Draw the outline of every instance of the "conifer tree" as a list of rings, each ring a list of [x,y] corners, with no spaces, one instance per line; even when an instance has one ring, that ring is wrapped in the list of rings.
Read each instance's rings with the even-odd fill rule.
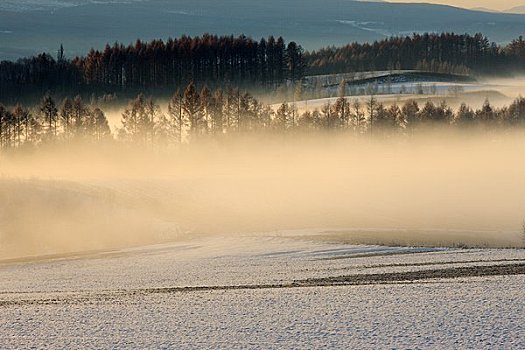
[[[63,129],[64,135],[66,139],[69,139],[71,136],[73,113],[73,101],[68,97],[67,97],[63,100],[62,105],[60,111],[60,118]]]
[[[334,111],[338,118],[338,123],[337,127],[347,128],[349,126],[350,116],[350,104],[346,98],[342,96],[337,99],[335,104],[334,107]]]
[[[221,89],[215,91],[211,100],[210,109],[210,126],[212,134],[218,135],[223,134],[225,127],[224,110],[225,106],[224,95]]]
[[[177,90],[170,100],[168,106],[168,118],[169,132],[175,139],[177,143],[181,144],[183,140],[183,134],[188,127],[189,126],[189,122],[187,117],[183,110],[183,96],[179,89]]]
[[[89,114],[89,109],[84,103],[80,95],[77,95],[73,100],[72,104],[71,117],[71,127],[70,125],[71,132],[72,137],[82,137],[89,126],[89,122],[88,118]]]
[[[202,107],[199,94],[196,90],[194,83],[190,82],[185,91],[184,94],[182,107],[186,117],[189,122],[189,131],[191,136],[195,136],[201,134],[204,129],[203,119],[202,112]]]
[[[47,124],[47,131],[49,135],[57,136],[57,128],[58,110],[55,102],[52,97],[47,93],[42,100],[40,106],[39,110]]]
[[[287,103],[283,103],[277,110],[275,114],[274,123],[274,127],[279,130],[286,130],[290,127],[291,113],[290,107]]]
[[[139,94],[135,99],[131,101],[123,113],[121,122],[123,127],[122,131],[124,137],[135,143],[144,145],[147,143],[148,133],[151,128],[150,121],[147,111],[147,103],[143,94]]]
[[[360,101],[356,98],[353,103],[352,125],[354,129],[357,133],[361,133],[364,129],[366,121],[366,119],[364,109],[361,105]]]
[[[108,121],[103,111],[99,108],[95,108],[92,112],[92,118],[93,122],[91,127],[92,135],[96,141],[100,141],[105,139],[109,139],[111,135],[111,132]]]

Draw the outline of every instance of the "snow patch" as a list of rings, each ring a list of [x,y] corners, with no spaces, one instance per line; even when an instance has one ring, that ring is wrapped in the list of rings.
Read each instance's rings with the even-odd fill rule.
[[[337,23],[349,25],[353,27],[361,30],[373,32],[384,36],[389,36],[393,35],[393,33],[384,29],[371,27],[372,26],[377,26],[375,25],[381,26],[385,24],[381,22],[376,22],[368,21],[362,22],[351,20],[336,20]]]
[[[192,14],[186,11],[170,10],[168,11],[167,12],[167,13],[179,15],[183,15],[188,16],[192,15]]]

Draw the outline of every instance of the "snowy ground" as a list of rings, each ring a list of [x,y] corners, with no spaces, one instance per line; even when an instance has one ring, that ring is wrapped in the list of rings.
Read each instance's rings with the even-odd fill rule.
[[[327,103],[334,104],[339,96],[339,85],[342,80],[355,82],[347,86],[347,99],[352,101],[357,100],[364,104],[371,99],[370,88],[375,88],[374,97],[379,101],[387,105],[395,103],[401,104],[409,100],[415,100],[423,104],[429,100],[439,103],[445,101],[456,108],[464,102],[475,108],[479,108],[487,98],[492,104],[499,106],[508,105],[516,98],[523,95],[525,91],[524,80],[519,76],[512,78],[470,80],[467,78],[459,76],[456,82],[450,77],[421,73],[421,76],[409,76],[419,72],[412,70],[398,70],[393,72],[383,71],[378,71],[310,76],[305,78],[306,85],[311,89],[318,85],[323,86],[321,95],[330,97],[295,101],[296,106],[301,112],[307,110],[320,109]],[[355,80],[363,80],[377,78],[377,82],[369,81],[360,84],[356,83]],[[394,73],[394,77],[389,83],[386,77]],[[275,110],[282,104],[278,103],[272,106]]]
[[[524,331],[525,303],[523,266],[525,259],[525,250],[396,248],[373,246],[354,246],[319,240],[316,236],[293,232],[274,233],[195,238],[175,243],[42,261],[6,262],[0,264],[0,349],[36,348],[156,348],[169,349],[192,348],[265,348],[424,349],[525,349]],[[419,278],[403,281],[395,279],[415,271],[422,276],[429,271],[462,271],[459,278]],[[335,283],[331,278],[351,279],[358,275],[357,283]],[[515,268],[516,274],[508,275],[497,268],[503,266]],[[496,273],[485,274],[483,267],[495,267]],[[374,281],[373,276],[388,276],[388,280]],[[474,277],[469,275],[478,268],[483,272]]]

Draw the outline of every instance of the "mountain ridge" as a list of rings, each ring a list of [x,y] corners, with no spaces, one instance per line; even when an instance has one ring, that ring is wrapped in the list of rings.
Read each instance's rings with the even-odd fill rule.
[[[517,6],[509,9],[505,11],[506,13],[521,14],[525,14],[525,5],[520,5],[522,6]]]
[[[341,45],[356,41],[360,42],[377,40],[390,36],[402,36],[407,34],[429,32],[484,33],[492,40],[499,43],[508,42],[525,32],[525,16],[519,14],[489,13],[442,5],[352,1],[346,0],[298,0],[254,2],[239,0],[224,0],[219,3],[213,0],[179,0],[175,3],[168,0],[53,0],[47,9],[36,8],[24,11],[0,10],[0,59],[13,59],[41,52],[54,53],[63,42],[68,57],[83,54],[92,47],[102,48],[106,43],[122,42],[127,44],[139,38],[146,40],[191,35],[201,35],[207,32],[222,35],[243,34],[257,38],[273,35],[296,41],[309,50],[331,45]],[[16,2],[27,5],[36,0]]]

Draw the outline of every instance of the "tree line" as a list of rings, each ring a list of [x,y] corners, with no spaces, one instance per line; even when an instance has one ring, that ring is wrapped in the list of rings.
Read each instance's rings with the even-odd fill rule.
[[[0,101],[12,101],[19,102],[22,97],[32,94],[39,96],[48,91],[62,95],[100,93],[112,94],[118,92],[125,96],[134,95],[141,91],[159,94],[172,91],[177,88],[183,89],[191,81],[200,86],[206,84],[212,87],[228,85],[243,88],[259,88],[268,91],[302,79],[306,75],[328,74],[382,70],[415,69],[445,73],[467,74],[471,73],[492,74],[525,69],[525,40],[521,37],[504,46],[489,41],[487,37],[479,33],[474,35],[447,33],[437,34],[428,33],[406,36],[392,37],[370,43],[353,43],[340,47],[329,47],[306,53],[299,44],[271,36],[258,41],[246,36],[220,36],[207,34],[195,37],[183,36],[176,39],[145,41],[138,40],[127,46],[120,43],[108,45],[102,50],[93,49],[83,57],[67,58],[63,46],[55,56],[45,53],[13,62],[5,61],[0,62]]]
[[[0,148],[9,149],[34,146],[42,143],[59,140],[67,142],[77,140],[99,142],[103,140],[112,138],[111,131],[106,116],[100,108],[92,107],[82,101],[80,96],[73,98],[65,98],[60,107],[50,95],[45,95],[39,105],[29,108],[19,104],[9,109],[0,103]]]
[[[282,37],[277,38],[271,37],[257,41],[243,35],[237,37],[206,34],[194,37],[184,36],[178,39],[156,40],[149,42],[138,40],[133,44],[126,46],[120,43],[108,45],[101,51],[93,49],[85,56],[66,59],[62,45],[56,58],[46,53],[14,62],[4,61],[0,63],[0,99],[7,95],[14,96],[26,93],[47,91],[71,93],[110,91],[157,91],[166,89],[183,88],[191,81],[197,84],[220,85],[275,87],[289,80],[295,81],[303,77],[305,68],[302,47],[294,42],[286,43]]]
[[[519,97],[509,106],[498,108],[492,105],[487,99],[479,109],[473,109],[463,102],[456,111],[444,102],[437,104],[429,100],[421,106],[416,100],[409,100],[401,105],[395,103],[387,107],[372,95],[366,102],[356,99],[352,101],[345,97],[340,97],[332,104],[328,102],[320,110],[308,111],[301,114],[295,127],[305,129],[348,130],[359,134],[370,133],[396,132],[410,134],[419,129],[424,129],[429,127],[444,126],[467,128],[491,128],[525,126],[525,98]],[[279,110],[285,111],[290,109],[283,104]]]
[[[152,98],[146,98],[142,93],[131,101],[122,114],[122,126],[117,132],[118,139],[144,145],[152,144],[175,145],[195,140],[206,135],[216,136],[240,132],[246,132],[262,130],[270,128],[273,122],[273,112],[270,106],[261,103],[249,93],[236,88],[210,90],[206,85],[199,92],[194,83],[190,82],[183,91],[178,89],[168,101],[167,108],[163,111],[159,105],[154,102]]]
[[[305,58],[309,74],[329,74],[349,72],[384,70],[402,70],[419,69],[443,73],[451,73],[466,74],[473,72],[480,74],[496,74],[525,69],[525,40],[521,37],[504,46],[489,41],[487,37],[480,33],[474,35],[449,33],[432,33],[416,34],[409,36],[400,36],[387,38],[370,43],[359,43],[355,42],[341,47],[328,47],[305,54]]]
[[[437,104],[430,101],[421,106],[414,100],[410,100],[401,105],[386,106],[373,96],[365,101],[349,99],[343,94],[332,103],[328,102],[318,109],[304,111],[300,113],[295,104],[285,103],[275,108],[260,102],[250,94],[235,88],[210,90],[206,85],[199,92],[191,81],[184,90],[176,90],[163,110],[153,99],[141,94],[130,101],[121,116],[121,126],[112,134],[105,114],[101,109],[84,102],[80,96],[65,99],[58,105],[50,95],[45,95],[37,106],[30,108],[18,104],[9,109],[0,104],[0,149],[12,149],[35,146],[51,142],[86,142],[117,141],[144,146],[175,146],[190,142],[196,142],[203,137],[225,137],[230,134],[268,131],[275,132],[344,131],[356,134],[367,134],[386,135],[392,132],[410,134],[421,128],[431,126],[470,127],[483,127],[487,128],[525,126],[525,98],[519,97],[508,107],[496,108],[487,100],[480,109],[472,109],[464,103],[455,111],[444,102]]]

